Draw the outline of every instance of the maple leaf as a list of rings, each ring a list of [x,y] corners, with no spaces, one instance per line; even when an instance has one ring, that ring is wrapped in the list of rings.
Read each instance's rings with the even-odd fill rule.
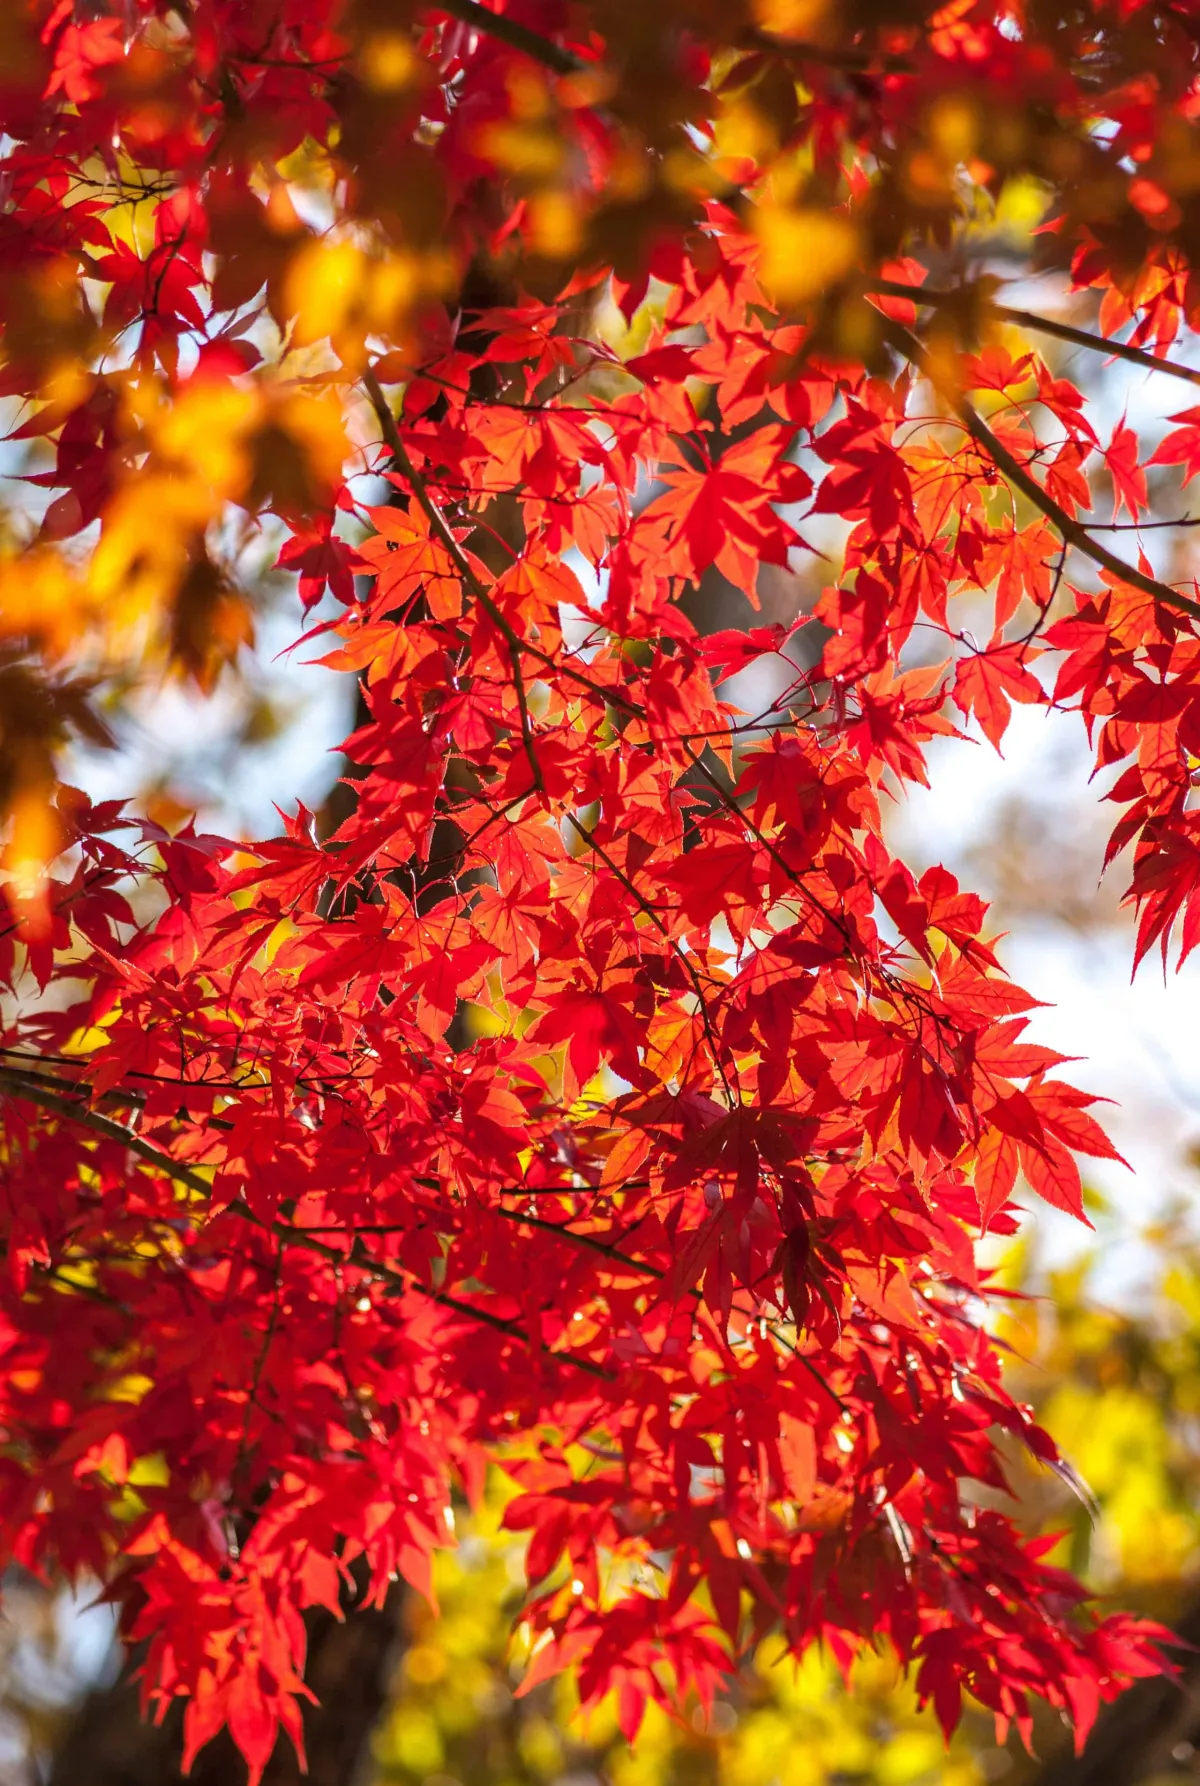
[[[1046,352],[1047,338],[1115,362],[1104,389],[1195,345],[1197,224],[1164,146],[1190,130],[1200,51],[1178,8],[1076,6],[1078,29],[958,1],[876,44],[853,8],[822,8],[818,43],[787,6],[746,9],[456,5],[397,35],[334,0],[270,7],[48,2],[3,18],[0,326],[15,482],[34,502],[0,549],[0,975],[9,992],[0,1064],[7,1292],[0,1316],[1,1564],[100,1576],[142,1658],[147,1709],[184,1699],[186,1758],[226,1727],[257,1775],[282,1730],[299,1746],[306,1611],[340,1612],[347,1570],[381,1603],[393,1574],[430,1595],[452,1478],[476,1496],[499,1454],[520,1488],[510,1526],[529,1531],[531,1683],[566,1666],[633,1738],[649,1705],[710,1699],[764,1629],[852,1658],[888,1638],[949,1729],[967,1693],[1028,1733],[1035,1692],[1079,1720],[1159,1660],[1150,1628],[1090,1622],[1081,1590],[1000,1512],[1002,1431],[1069,1480],[1070,1466],[1006,1393],[976,1231],[1014,1232],[1018,1184],[1082,1217],[1078,1155],[1116,1158],[1091,1103],[1022,1028],[1037,999],[1005,979],[981,899],[885,842],[885,804],[927,777],[928,744],[959,740],[945,696],[999,749],[1016,700],[1077,710],[1118,813],[1107,858],[1131,849],[1136,955],[1200,943],[1196,602],[1126,541],[1146,521],[1149,464],[1200,470],[1200,410],[1180,411],[1154,453]],[[62,763],[111,736],[103,717],[180,670],[222,689],[215,724],[258,686],[242,659],[251,587],[257,604],[334,600],[325,666],[357,676],[359,709],[321,814],[297,806],[281,750],[278,835],[235,844],[199,833],[170,789],[138,825],[61,787]],[[997,173],[958,128],[997,109],[1039,156],[1060,264],[1099,300],[1099,332],[1005,305],[998,277],[970,277],[964,220],[994,208]],[[995,589],[989,642],[980,649],[954,610]],[[1078,46],[1100,33],[1119,79],[1101,81]],[[258,704],[236,737],[237,761],[271,725]],[[750,693],[740,716],[717,693],[734,673]],[[313,199],[300,163],[336,172]],[[780,248],[833,247],[810,266]],[[1110,480],[1114,523],[1093,520]]]
[[[1168,416],[1167,420],[1180,425],[1166,434],[1149,459],[1148,464],[1177,464],[1185,467],[1184,483],[1185,487],[1200,470],[1200,405]]]
[[[297,531],[281,548],[274,568],[298,572],[298,592],[303,606],[306,610],[318,604],[327,589],[346,606],[353,600],[353,574],[358,562],[352,548],[332,535],[332,516]]]
[[[579,990],[564,993],[557,998],[552,1007],[539,1021],[535,1032],[539,1041],[546,1044],[567,1043],[566,1057],[570,1070],[568,1082],[573,1096],[591,1080],[602,1058],[611,1062],[618,1074],[634,1083],[642,1077],[638,1053],[640,1033],[627,1007],[604,992]]]
[[[103,90],[96,71],[121,61],[125,53],[122,25],[119,19],[98,17],[85,24],[68,24],[59,34],[55,48],[53,68],[46,91],[48,97],[61,90],[71,104],[82,105],[98,98]]]
[[[1051,566],[1061,555],[1061,548],[1051,529],[1043,523],[1037,522],[1023,528],[1012,525],[998,533],[986,536],[975,573],[981,583],[997,580],[994,644],[999,642],[999,634],[1016,612],[1022,600],[1030,598],[1041,608],[1049,601],[1053,587]]]
[[[670,344],[653,349],[624,362],[624,369],[645,382],[654,383],[664,380],[674,383],[685,381],[695,370],[693,354],[681,344]]]
[[[662,470],[660,478],[670,493],[656,498],[643,513],[642,524],[650,539],[665,539],[670,565],[678,567],[678,573],[697,582],[712,564],[753,598],[760,563],[786,564],[789,549],[799,538],[771,504],[797,501],[811,491],[811,480],[801,468],[780,458],[787,431],[781,428],[758,431],[742,443],[729,447],[716,465],[684,466]]]
[[[1147,508],[1149,500],[1145,473],[1142,468],[1139,443],[1135,432],[1123,421],[1114,432],[1110,444],[1103,454],[1113,480],[1114,498],[1113,519],[1118,520],[1123,504],[1134,521]]]
[[[1027,704],[1038,704],[1046,700],[1041,685],[1024,664],[1019,645],[992,648],[960,660],[956,669],[953,696],[955,703],[965,715],[975,714],[986,737],[999,750],[1010,717],[1012,700]]]

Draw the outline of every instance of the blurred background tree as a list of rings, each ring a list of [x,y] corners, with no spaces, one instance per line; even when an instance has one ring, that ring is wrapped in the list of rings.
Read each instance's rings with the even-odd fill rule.
[[[460,1550],[437,1559],[438,1612],[410,1597],[403,1620],[407,1638],[388,1711],[377,1734],[370,1777],[374,1786],[771,1786],[981,1786],[997,1780],[1027,1786],[1074,1777],[1063,1731],[1049,1718],[1036,1731],[1034,1758],[1015,1741],[998,1750],[989,1715],[970,1715],[948,1750],[931,1711],[922,1712],[888,1656],[881,1653],[843,1677],[834,1656],[813,1654],[796,1670],[770,1639],[753,1655],[736,1697],[705,1710],[694,1705],[679,1724],[652,1709],[635,1753],[623,1742],[610,1707],[580,1725],[569,1682],[563,1679],[514,1695],[528,1660],[519,1624],[524,1585],[523,1544],[502,1528],[504,1502],[513,1491],[497,1473],[481,1508],[459,1511]],[[1061,1534],[1058,1553],[1105,1594],[1172,1622],[1186,1620],[1200,1586],[1200,1256],[1182,1223],[1161,1223],[1146,1237],[1160,1260],[1158,1274],[1132,1311],[1104,1307],[1090,1293],[1094,1264],[1116,1230],[1115,1218],[1094,1199],[1096,1247],[1072,1265],[1045,1272],[1028,1242],[1009,1249],[998,1270],[1015,1293],[1001,1331],[1013,1354],[1014,1378],[1080,1470],[1078,1484],[1032,1470],[1013,1452],[1013,1481],[1030,1529]],[[1186,1733],[1198,1720],[1185,1683],[1134,1690],[1135,1780],[1200,1778],[1200,1747]],[[1105,1753],[1112,1729],[1103,1722],[1088,1751],[1097,1781],[1117,1778]]]

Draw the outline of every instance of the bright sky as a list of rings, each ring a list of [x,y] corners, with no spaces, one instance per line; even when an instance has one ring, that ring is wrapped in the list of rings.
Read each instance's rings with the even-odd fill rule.
[[[1133,1170],[1108,1162],[1087,1162],[1084,1177],[1114,1203],[1121,1245],[1107,1246],[1100,1260],[1097,1293],[1122,1299],[1136,1293],[1152,1262],[1138,1231],[1183,1199],[1196,1201],[1196,1177],[1186,1164],[1186,1151],[1200,1140],[1200,1053],[1197,1049],[1199,959],[1163,975],[1160,957],[1147,958],[1132,982],[1133,924],[1116,906],[1128,880],[1127,857],[1119,860],[1099,886],[1104,845],[1118,809],[1101,801],[1102,788],[1088,782],[1091,765],[1081,724],[1074,715],[1017,707],[1000,757],[989,747],[948,742],[932,756],[930,789],[914,791],[894,819],[893,834],[915,869],[940,860],[974,890],[1000,896],[997,928],[1010,931],[998,953],[1015,981],[1051,1006],[1032,1014],[1029,1037],[1083,1059],[1060,1071],[1076,1085],[1115,1100],[1115,1107],[1096,1112]],[[1017,830],[1038,868],[1027,906],[1003,893],[1013,874],[996,848],[997,834]],[[1063,1259],[1089,1241],[1085,1230],[1029,1200],[1048,1258]]]

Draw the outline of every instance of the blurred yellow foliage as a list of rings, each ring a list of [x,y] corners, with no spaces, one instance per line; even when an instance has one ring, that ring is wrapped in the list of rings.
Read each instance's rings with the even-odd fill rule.
[[[815,298],[845,278],[854,268],[860,245],[857,230],[847,217],[826,210],[765,203],[755,213],[755,227],[761,249],[761,276],[764,287],[777,301],[786,305],[802,303]]]
[[[756,21],[761,28],[777,36],[799,39],[819,38],[821,26],[831,9],[831,0],[754,0],[753,10]]]
[[[393,247],[383,250],[370,249],[349,238],[307,240],[289,260],[283,287],[283,305],[292,322],[291,338],[299,347],[328,339],[342,363],[353,372],[366,363],[366,337],[376,334],[404,338],[411,313],[422,299],[446,294],[453,285],[454,265],[446,250],[408,251]]]
[[[974,1707],[948,1750],[931,1712],[918,1710],[915,1693],[889,1654],[867,1655],[844,1681],[832,1658],[814,1649],[797,1668],[786,1656],[782,1639],[769,1637],[746,1662],[732,1695],[708,1714],[690,1705],[677,1723],[652,1706],[632,1751],[619,1735],[613,1706],[605,1703],[582,1725],[570,1679],[559,1679],[518,1700],[514,1694],[526,1662],[519,1623],[524,1591],[523,1544],[499,1525],[512,1486],[496,1475],[480,1510],[459,1514],[460,1549],[435,1559],[439,1617],[414,1598],[407,1606],[408,1638],[391,1709],[377,1736],[374,1786],[550,1786],[558,1780],[611,1782],[611,1786],[880,1786],[979,1786],[996,1779],[1022,1786],[1035,1779],[1038,1765],[1017,1748],[995,1749],[990,1718]],[[1030,1529],[1067,1530],[1077,1566],[1090,1567],[1094,1582],[1168,1620],[1177,1612],[1200,1557],[1200,1438],[1188,1416],[1200,1406],[1200,1254],[1171,1224],[1149,1238],[1162,1262],[1149,1304],[1137,1317],[1096,1304],[1092,1258],[1048,1276],[1045,1295],[1016,1303],[999,1324],[1016,1354],[1012,1375],[1097,1499],[1099,1526],[1065,1483],[1023,1456],[1012,1457],[1012,1473]],[[1003,1274],[1014,1286],[1034,1275],[1024,1246],[1013,1248]],[[1036,1735],[1040,1753],[1050,1753],[1062,1737],[1052,1720]]]
[[[891,1656],[867,1657],[853,1672],[848,1688],[830,1657],[813,1650],[798,1669],[787,1658],[780,1640],[767,1640],[750,1660],[733,1699],[716,1704],[707,1718],[698,1706],[688,1707],[678,1723],[651,1706],[634,1750],[619,1736],[614,1707],[606,1702],[582,1724],[569,1677],[547,1683],[526,1697],[514,1697],[526,1660],[520,1638],[509,1641],[522,1604],[524,1543],[499,1526],[510,1488],[496,1476],[480,1510],[458,1517],[461,1547],[434,1560],[439,1615],[414,1598],[407,1606],[408,1639],[390,1709],[376,1737],[374,1784],[380,1786],[539,1786],[561,1779],[603,1779],[615,1786],[773,1786],[834,1786],[851,1778],[865,1786],[983,1786],[986,1777],[969,1745],[960,1741],[949,1755],[933,1718],[921,1711]]]
[[[19,554],[0,555],[0,633],[9,638],[37,637],[45,653],[61,659],[76,639],[81,628],[81,578],[60,552],[44,545]]]
[[[36,784],[21,787],[12,805],[7,844],[4,853],[4,875],[10,900],[29,935],[40,935],[45,929],[48,917],[44,902],[45,868],[59,850],[59,829],[57,815],[50,801],[50,789]]]

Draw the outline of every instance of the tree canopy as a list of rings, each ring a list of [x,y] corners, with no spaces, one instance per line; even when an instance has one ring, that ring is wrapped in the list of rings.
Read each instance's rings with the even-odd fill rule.
[[[256,1776],[282,1729],[299,1738],[306,1609],[338,1606],[353,1566],[379,1600],[396,1574],[429,1593],[432,1552],[451,1542],[450,1482],[477,1498],[492,1466],[516,1484],[504,1521],[526,1534],[528,1684],[573,1667],[585,1704],[611,1694],[630,1738],[649,1703],[712,1695],[768,1633],[798,1657],[820,1640],[841,1663],[886,1638],[949,1731],[965,1693],[1024,1731],[1037,1695],[1088,1729],[1101,1702],[1161,1664],[1158,1626],[1090,1608],[1083,1588],[1000,1508],[1009,1441],[1068,1477],[1071,1466],[1002,1378],[978,1236],[1012,1231],[1019,1187],[1083,1217],[1077,1157],[1114,1151],[1059,1055],[1024,1035],[1036,998],[1004,977],[982,899],[891,851],[883,817],[939,739],[1002,743],[1013,702],[1078,711],[1117,814],[1109,859],[1129,850],[1138,957],[1200,942],[1200,632],[1181,487],[1200,467],[1200,407],[1188,407],[1200,193],[1200,9],[1188,0],[855,0],[496,0],[23,0],[0,15],[0,312],[12,463],[43,498],[0,558],[4,931],[0,1527],[6,1557],[103,1580],[141,1654],[147,1711],[186,1697],[189,1756],[227,1724]],[[166,827],[62,779],[72,740],[100,740],[120,689],[158,664],[209,689],[249,636],[248,566],[264,540],[297,584],[313,654],[360,679],[342,812],[329,835],[280,788],[280,834],[255,842]],[[756,606],[765,577],[796,574],[815,594],[786,619],[707,629],[695,603],[717,584]],[[1151,371],[1181,384],[1180,409],[1148,446],[1110,391]],[[721,686],[738,672],[762,703],[742,710]]]

